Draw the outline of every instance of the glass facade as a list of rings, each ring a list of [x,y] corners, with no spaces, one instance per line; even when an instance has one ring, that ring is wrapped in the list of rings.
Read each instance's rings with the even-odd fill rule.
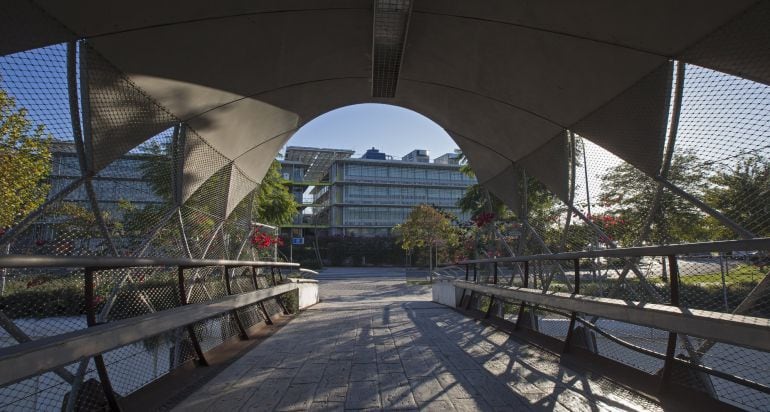
[[[385,182],[430,185],[458,185],[464,187],[475,183],[475,179],[469,177],[460,172],[458,167],[449,168],[445,165],[427,164],[417,164],[398,161],[397,165],[389,164],[344,164],[344,180],[367,182]]]
[[[470,216],[464,216],[455,204],[464,194],[468,185],[475,184],[476,180],[461,173],[458,165],[437,164],[396,161],[346,159],[335,162],[330,171],[332,186],[331,190],[323,190],[316,193],[318,202],[325,202],[330,206],[329,215],[331,234],[351,236],[384,236],[389,234],[392,227],[405,221],[413,206],[420,204],[430,204],[455,215],[461,220],[467,220]]]

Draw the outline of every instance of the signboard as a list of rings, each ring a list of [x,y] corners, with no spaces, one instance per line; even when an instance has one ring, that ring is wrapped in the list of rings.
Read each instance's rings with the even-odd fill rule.
[[[304,245],[304,238],[302,237],[298,237],[300,238],[292,238],[292,245]]]

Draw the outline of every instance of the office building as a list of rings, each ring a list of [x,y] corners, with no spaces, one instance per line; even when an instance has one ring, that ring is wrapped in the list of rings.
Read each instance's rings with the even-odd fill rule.
[[[455,215],[461,220],[466,220],[470,217],[462,214],[456,203],[464,194],[469,185],[476,183],[475,179],[460,173],[458,164],[443,164],[420,161],[340,158],[331,163],[324,185],[314,187],[311,191],[313,203],[320,206],[314,209],[314,219],[318,222],[324,222],[330,235],[355,236],[388,236],[395,225],[404,222],[413,207],[419,204],[429,204]],[[413,155],[428,157],[427,150],[416,150],[403,158]]]

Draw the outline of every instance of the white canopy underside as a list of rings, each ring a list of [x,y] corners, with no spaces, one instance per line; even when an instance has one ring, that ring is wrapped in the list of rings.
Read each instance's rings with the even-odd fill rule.
[[[677,59],[769,84],[770,80],[770,24],[770,2],[709,0],[622,2],[609,0],[573,1],[450,1],[414,0],[396,93],[393,99],[372,98],[372,1],[204,1],[198,0],[107,2],[95,0],[70,1],[40,0],[35,3],[15,2],[16,15],[0,17],[0,34],[5,35],[0,55],[80,38],[88,39],[89,48],[80,57],[86,67],[89,102],[83,102],[91,120],[92,163],[97,171],[145,140],[177,123],[186,122],[190,131],[184,148],[189,160],[184,163],[183,198],[187,198],[209,177],[224,167],[231,167],[227,214],[259,183],[278,150],[300,126],[331,109],[362,102],[391,103],[417,111],[444,127],[468,157],[480,181],[516,210],[518,168],[524,168],[564,200],[568,199],[569,161],[565,128],[578,133],[653,176],[659,172],[666,130],[672,72],[670,59]]]

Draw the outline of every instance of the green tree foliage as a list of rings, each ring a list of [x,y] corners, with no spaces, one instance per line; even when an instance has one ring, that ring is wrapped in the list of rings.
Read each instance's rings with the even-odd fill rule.
[[[459,241],[459,234],[457,228],[453,226],[449,217],[440,211],[426,204],[421,204],[414,207],[408,216],[405,222],[396,226],[393,230],[397,237],[397,241],[405,251],[410,251],[419,248],[428,247],[430,256],[432,256],[431,251],[435,248],[443,246],[455,247]],[[432,271],[433,263],[432,257],[429,261],[429,266]]]
[[[759,236],[770,236],[770,159],[757,155],[742,160],[734,165],[732,169],[717,170],[710,180],[713,185],[705,193],[705,199],[707,203],[719,210],[735,222]],[[735,234],[729,229],[714,222],[714,239],[734,238]]]
[[[659,183],[626,162],[612,168],[602,176],[600,199],[604,212],[591,217],[604,231],[622,246],[630,246],[637,241],[651,208]],[[693,204],[665,189],[661,197],[661,208],[653,218],[649,238],[643,240],[657,244],[698,241],[708,237],[708,231],[701,212]],[[691,194],[698,196],[703,195],[708,183],[706,178],[708,170],[693,153],[683,153],[674,156],[668,176],[669,181]]]
[[[277,159],[273,161],[265,176],[260,184],[254,212],[255,217],[259,222],[278,226],[291,223],[294,217],[298,212],[299,205],[289,191],[280,173],[281,166]]]
[[[44,125],[36,125],[29,119],[27,109],[17,108],[15,100],[0,88],[0,177],[0,195],[2,202],[0,209],[0,228],[12,226],[40,206],[46,199],[50,186],[46,181],[51,171],[50,135],[46,135]]]

